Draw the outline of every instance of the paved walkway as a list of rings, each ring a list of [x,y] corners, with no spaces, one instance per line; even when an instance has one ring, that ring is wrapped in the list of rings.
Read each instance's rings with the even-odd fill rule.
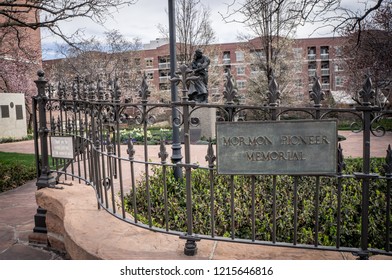
[[[39,247],[30,245],[28,241],[28,237],[32,232],[34,225],[34,217],[37,207],[35,200],[35,193],[36,189],[35,182],[31,181],[16,189],[4,193],[0,193],[0,260],[56,260],[63,259],[63,256],[51,252]],[[348,139],[342,142],[342,145],[345,157],[360,157],[362,154],[361,134],[355,134],[351,132],[340,132],[339,134],[344,136]],[[371,155],[377,157],[385,157],[388,145],[392,144],[392,133],[390,132],[383,137],[372,137],[371,144]],[[0,151],[27,153],[34,153],[33,141],[26,141],[22,142],[0,144]],[[291,250],[270,247],[271,255],[275,259],[285,259],[284,255]],[[205,155],[206,146],[200,146],[201,152],[194,153]],[[341,255],[337,259],[353,258],[345,254],[336,253]],[[243,252],[242,258],[247,259],[246,252]],[[310,250],[308,254],[314,254],[314,250]],[[229,242],[228,247],[235,246]],[[313,257],[317,259],[317,253]],[[385,259],[392,259],[392,258],[382,257]]]
[[[62,259],[62,256],[53,252],[44,249],[44,248],[30,245],[28,239],[34,227],[34,216],[36,212],[37,206],[35,199],[35,192],[36,190],[35,181],[31,181],[15,189],[4,193],[0,193],[0,260],[51,260]]]

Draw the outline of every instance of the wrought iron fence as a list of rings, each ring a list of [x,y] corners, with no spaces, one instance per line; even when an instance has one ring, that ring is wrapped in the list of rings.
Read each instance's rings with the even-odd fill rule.
[[[370,149],[371,134],[380,137],[385,135],[385,129],[377,124],[380,119],[391,117],[392,111],[372,104],[375,95],[369,78],[359,94],[361,103],[352,108],[325,108],[320,105],[324,97],[319,80],[315,80],[310,96],[315,105],[308,107],[279,107],[280,92],[274,78],[269,86],[267,106],[240,105],[235,103],[237,92],[233,79],[228,72],[224,93],[225,104],[199,104],[187,99],[187,83],[194,78],[191,71],[182,65],[177,77],[171,79],[172,83],[182,83],[180,101],[168,104],[148,102],[149,91],[145,78],[140,89],[140,102],[130,103],[122,97],[121,90],[116,80],[106,84],[101,80],[93,82],[76,78],[72,85],[60,84],[55,88],[47,83],[43,72],[39,72],[37,81],[38,95],[34,98],[37,165],[38,171],[37,187],[56,187],[62,178],[82,181],[96,189],[98,207],[133,225],[164,233],[177,235],[186,240],[184,253],[191,256],[197,252],[197,241],[205,239],[288,247],[350,252],[365,260],[371,254],[391,255],[391,207],[392,153],[391,147],[385,147],[387,154],[384,162],[372,163]],[[329,176],[321,175],[304,176],[256,175],[242,176],[217,174],[214,138],[205,145],[204,164],[194,161],[195,146],[191,145],[190,134],[193,127],[200,123],[193,116],[197,110],[215,109],[218,113],[217,121],[230,122],[252,118],[261,121],[275,121],[300,115],[302,119],[321,120],[349,115],[358,130],[363,133],[363,156],[359,170],[345,171],[344,152],[339,144],[337,148],[337,173]],[[173,126],[180,127],[184,134],[182,146],[184,156],[179,164],[170,162],[167,147],[171,142],[162,138],[158,145],[148,145],[148,128],[155,120],[155,113],[159,110],[178,110],[179,119],[173,119]],[[50,149],[49,140],[57,136],[71,136],[73,140],[73,155],[71,159],[49,159]],[[136,146],[132,135],[123,132],[131,124],[138,127],[143,141]]]

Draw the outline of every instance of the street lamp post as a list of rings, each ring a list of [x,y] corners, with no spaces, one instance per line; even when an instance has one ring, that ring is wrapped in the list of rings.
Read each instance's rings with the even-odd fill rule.
[[[172,78],[176,76],[176,69],[177,65],[176,58],[176,36],[175,25],[176,27],[175,18],[175,0],[168,0],[169,31],[170,55],[170,75]],[[179,127],[179,112],[174,108],[172,108],[172,129],[173,133],[172,138],[172,155],[171,159],[173,164],[180,163],[182,159],[180,138]],[[171,80],[171,99],[172,103],[178,102],[177,88],[175,82]],[[182,178],[182,173],[180,167],[175,167],[174,171],[174,175],[176,179]]]

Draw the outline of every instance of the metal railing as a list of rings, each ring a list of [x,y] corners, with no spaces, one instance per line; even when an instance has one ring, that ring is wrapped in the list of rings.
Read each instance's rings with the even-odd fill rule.
[[[90,185],[96,190],[98,207],[133,225],[163,233],[178,235],[186,241],[184,251],[186,255],[194,255],[197,251],[196,242],[203,239],[287,247],[350,252],[365,260],[371,254],[391,255],[391,213],[392,149],[386,146],[387,156],[379,173],[374,173],[371,167],[370,147],[371,135],[384,136],[385,130],[381,127],[374,127],[380,119],[391,116],[392,112],[372,103],[374,92],[369,78],[360,93],[361,103],[353,109],[323,108],[320,104],[324,97],[319,80],[315,80],[310,96],[315,105],[308,107],[278,107],[278,100],[280,95],[277,84],[272,80],[268,94],[268,106],[236,105],[237,89],[229,71],[225,87],[225,104],[199,104],[187,99],[187,81],[194,78],[191,71],[184,66],[180,68],[179,76],[171,79],[173,83],[182,83],[181,101],[169,104],[148,102],[149,92],[145,79],[140,87],[140,103],[123,103],[119,85],[114,81],[105,86],[101,80],[94,82],[77,79],[70,85],[61,84],[55,89],[48,85],[41,71],[37,80],[38,94],[34,99],[35,115],[37,165],[39,169],[38,188],[55,186],[61,178],[55,174]],[[230,122],[249,119],[269,122],[291,117],[314,120],[347,118],[354,119],[355,127],[363,132],[363,162],[359,171],[344,173],[344,152],[341,147],[337,147],[337,173],[330,176],[319,175],[305,176],[253,175],[245,176],[217,175],[215,146],[212,138],[205,147],[205,163],[196,163],[190,139],[190,131],[200,123],[194,116],[197,110],[217,110],[218,121]],[[184,157],[180,163],[173,164],[168,161],[167,140],[162,138],[158,145],[149,145],[148,127],[156,120],[155,113],[162,110],[177,110],[181,115],[172,124],[181,128],[184,136],[182,147]],[[74,140],[74,158],[70,160],[48,159],[48,139],[57,136],[72,136]],[[133,136],[129,133],[124,137],[124,127],[131,123],[138,126],[143,140],[141,145],[135,145]],[[348,187],[350,181],[361,197],[349,197],[352,192]],[[182,176],[173,178],[174,169],[180,169]],[[369,225],[369,219],[377,219],[379,225],[374,229],[374,222]],[[382,242],[372,243],[375,236],[381,237]],[[350,231],[351,241],[346,240],[346,230]],[[345,227],[349,221],[353,221],[352,229]]]

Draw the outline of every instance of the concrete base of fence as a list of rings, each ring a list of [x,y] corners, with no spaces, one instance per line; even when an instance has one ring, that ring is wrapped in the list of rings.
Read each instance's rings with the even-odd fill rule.
[[[46,219],[48,234],[48,243],[53,248],[60,251],[65,251],[71,259],[87,260],[96,259],[116,260],[129,259],[209,259],[214,242],[210,241],[198,243],[199,253],[194,257],[185,256],[183,252],[185,241],[176,236],[157,233],[125,223],[109,214],[104,210],[98,210],[95,193],[91,187],[77,184],[72,186],[66,186],[62,189],[42,189],[36,192],[37,204],[48,211]]]
[[[164,260],[187,259],[198,260],[219,259],[223,260],[234,259],[271,259],[282,260],[286,259],[319,260],[331,260],[356,259],[352,255],[347,253],[285,248],[204,240],[197,242],[198,252],[196,256],[184,256],[184,249],[185,241],[177,236],[153,232],[126,223],[112,216],[104,210],[98,210],[96,198],[94,190],[88,186],[75,184],[71,186],[65,185],[63,189],[46,188],[36,191],[37,204],[47,210],[46,222],[48,231],[47,236],[47,243],[53,248],[60,251],[65,251],[71,259],[84,260],[104,259],[109,260],[139,260],[157,259]],[[385,256],[379,256],[385,259],[392,259]]]

